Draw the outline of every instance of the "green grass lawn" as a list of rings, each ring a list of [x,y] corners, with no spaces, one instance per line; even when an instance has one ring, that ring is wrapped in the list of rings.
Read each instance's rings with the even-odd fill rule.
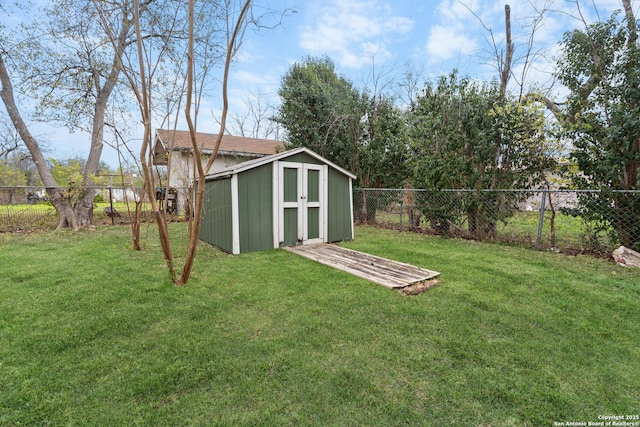
[[[356,240],[345,246],[442,272],[440,285],[420,295],[409,297],[278,249],[229,257],[202,243],[189,285],[177,289],[167,277],[153,225],[143,226],[144,252],[132,252],[127,227],[98,227],[97,231],[0,235],[0,425],[204,425],[304,425],[548,426],[567,421],[598,421],[598,415],[636,415],[640,410],[640,273],[600,259],[567,256],[510,247],[363,227],[356,229]],[[184,253],[185,224],[171,224],[176,252]]]
[[[612,240],[605,230],[595,232],[596,223],[586,222],[581,217],[573,217],[557,211],[555,219],[555,229],[556,239],[555,246],[551,244],[551,221],[552,215],[551,211],[547,210],[544,218],[540,242],[541,248],[549,248],[553,246],[559,250],[574,253],[582,252],[589,253],[609,253],[621,244],[617,241]],[[539,222],[539,211],[518,211],[504,221],[498,221],[496,240],[523,245],[530,247],[537,247],[537,242]],[[401,218],[399,212],[376,211],[376,220],[378,224],[385,226],[399,227]],[[456,225],[464,232],[469,228],[465,218],[459,218]],[[409,228],[408,212],[403,212],[402,224],[405,229]],[[430,228],[428,221],[423,216],[422,221],[422,226],[425,230]]]
[[[583,218],[570,216],[557,211],[555,219],[556,247],[560,249],[569,248],[600,252],[611,251],[621,244],[616,241],[612,241],[605,231],[594,232],[595,223],[586,222]],[[504,222],[500,221],[498,225],[498,235],[504,237],[511,238],[519,242],[528,242],[532,245],[536,244],[539,224],[539,212],[518,212]],[[551,221],[552,215],[551,211],[546,211],[542,229],[541,244],[544,248],[550,246],[551,234]]]

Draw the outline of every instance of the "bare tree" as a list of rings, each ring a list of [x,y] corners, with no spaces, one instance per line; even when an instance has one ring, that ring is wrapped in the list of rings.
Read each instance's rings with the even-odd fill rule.
[[[43,155],[38,142],[29,131],[16,104],[11,78],[5,64],[5,52],[0,52],[0,82],[2,87],[0,90],[0,95],[14,126],[31,155],[41,179],[46,188],[49,199],[57,211],[59,218],[58,228],[70,227],[76,230],[79,228],[71,205],[68,199],[59,190],[53,175]]]
[[[394,87],[396,95],[408,109],[414,108],[417,102],[416,98],[423,83],[424,77],[421,70],[410,62],[407,62],[404,67],[404,72],[400,80],[395,83]]]
[[[195,210],[192,225],[190,229],[188,251],[181,276],[177,279],[176,284],[180,286],[186,284],[190,276],[196,252],[203,204],[206,172],[210,169],[217,155],[224,133],[228,108],[228,98],[227,87],[230,64],[236,49],[238,39],[244,29],[244,22],[251,5],[251,0],[246,0],[237,19],[227,46],[222,86],[223,104],[220,127],[212,153],[204,167],[201,161],[196,161],[198,176],[198,183],[195,201]],[[193,4],[194,0],[190,0],[189,7],[189,22],[190,26],[188,64],[188,75],[189,83],[187,87],[187,98],[185,114],[189,128],[190,136],[196,159],[202,159],[202,151],[197,141],[196,130],[190,109],[193,92],[193,51],[194,40],[193,31]]]
[[[60,123],[72,129],[83,129],[90,135],[89,152],[83,168],[82,181],[79,185],[79,196],[70,210],[67,206],[56,207],[60,219],[58,228],[69,226],[75,229],[91,224],[93,216],[94,176],[98,173],[104,142],[104,131],[106,111],[116,92],[122,65],[120,60],[135,41],[131,26],[132,20],[130,2],[126,0],[102,2],[104,10],[110,17],[110,31],[113,35],[113,44],[104,44],[104,34],[97,18],[91,0],[56,0],[46,4],[43,14],[36,17],[32,22],[23,24],[21,34],[16,33],[9,39],[2,37],[0,44],[4,65],[4,84],[11,82],[6,60],[13,50],[21,53],[10,58],[17,63],[14,69],[22,91],[29,90],[36,102],[35,113],[40,120]],[[41,144],[30,135],[25,121],[16,117],[17,108],[12,86],[10,95],[8,85],[5,99],[10,105],[12,121],[23,138],[35,161],[41,156]],[[162,14],[171,9],[158,5],[155,15],[149,21],[163,22]],[[43,182],[50,182],[46,168],[46,163],[42,162],[37,168]],[[172,2],[146,0],[144,10],[148,16],[150,3],[164,3],[165,7]],[[162,37],[164,34],[145,34],[144,37]],[[10,40],[20,40],[12,45]]]
[[[515,38],[512,33],[513,25],[511,15],[511,7],[506,3],[504,7],[504,40],[500,40],[491,26],[463,0],[457,0],[459,4],[469,11],[485,31],[488,46],[485,50],[487,63],[496,69],[501,86],[506,90],[511,80],[515,81],[520,99],[533,83],[529,80],[534,67],[539,60],[546,61],[544,49],[538,45],[536,38],[539,31],[543,28],[547,15],[551,13],[555,0],[545,0],[541,6],[537,6],[533,1],[529,0],[526,5],[518,3],[518,7],[531,9],[532,13],[521,21],[517,28],[524,31],[517,31]],[[516,44],[517,39],[525,41]]]
[[[20,46],[15,41],[15,34],[8,34],[4,25],[0,22],[0,96],[6,109],[12,125],[29,152],[48,194],[50,200],[59,216],[58,228],[69,226],[76,230],[78,226],[70,203],[57,188],[57,184],[42,152],[41,145],[29,130],[16,101],[12,77],[9,70],[8,65],[12,61],[11,52],[19,51]],[[11,12],[4,3],[0,8],[3,14]]]
[[[186,23],[185,27],[177,33],[186,36],[177,43],[178,48],[172,54],[168,44],[170,38],[162,39],[153,47],[150,39],[143,34],[146,29],[140,18],[142,12],[149,4],[134,0],[132,26],[135,33],[136,48],[132,55],[119,57],[120,64],[139,105],[139,109],[144,129],[139,159],[145,181],[145,191],[152,206],[158,228],[163,255],[173,281],[178,285],[186,284],[190,276],[196,252],[204,194],[204,180],[215,159],[225,128],[228,107],[227,84],[232,59],[237,50],[246,26],[250,22],[256,24],[258,19],[251,14],[251,0],[242,1],[240,10],[236,11],[234,2],[225,0],[224,25],[217,28],[210,27],[217,25],[216,20],[202,22],[199,16],[209,16],[201,10],[195,11],[196,1],[190,0],[185,3],[186,9],[176,10],[174,17],[176,27]],[[153,170],[153,123],[155,107],[153,88],[158,80],[158,72],[163,55],[186,58],[184,62],[176,61],[175,75],[177,79],[169,92],[180,98],[184,95],[185,118],[188,124],[194,155],[194,166],[197,171],[197,191],[193,206],[194,214],[190,215],[189,242],[184,264],[179,276],[175,264],[166,216],[155,199],[154,188],[157,183]],[[217,143],[211,155],[205,160],[196,131],[200,100],[207,90],[210,73],[220,55],[215,51],[216,41],[221,34],[226,35],[227,39],[223,45],[224,61],[222,84],[223,107]],[[182,101],[174,102],[168,97],[164,97],[166,108],[161,121],[169,123],[171,113]],[[93,0],[104,28],[108,30],[110,26],[108,17],[98,0]],[[216,2],[196,2],[200,6],[214,11],[220,5]],[[107,31],[114,46],[117,41],[115,35]],[[178,120],[177,115],[173,119],[174,127]],[[186,66],[186,71],[180,72],[182,66]],[[181,84],[179,79],[185,79]],[[220,28],[227,29],[220,32]]]
[[[258,138],[279,139],[281,132],[279,124],[273,120],[278,108],[269,101],[268,95],[259,92],[256,94],[250,92],[241,99],[244,106],[244,111],[231,113],[228,118],[231,123],[226,128],[226,132],[236,135],[253,138]],[[218,125],[222,124],[217,119]]]
[[[4,114],[0,114],[0,158],[4,158],[6,160],[9,155],[21,148],[21,138],[15,127],[11,123],[10,118],[4,116]]]
[[[90,225],[93,217],[93,177],[97,174],[104,145],[104,126],[107,107],[118,82],[120,71],[117,58],[131,45],[130,17],[127,2],[111,2],[111,13],[119,18],[113,22],[113,28],[117,35],[117,42],[112,51],[101,43],[100,28],[96,23],[95,15],[90,0],[52,1],[45,6],[43,21],[35,21],[25,26],[24,31],[31,36],[24,48],[30,51],[22,65],[26,71],[32,93],[39,99],[36,111],[40,119],[62,123],[72,129],[77,128],[83,129],[90,134],[89,152],[85,163],[79,197],[74,206],[75,220],[79,226]]]

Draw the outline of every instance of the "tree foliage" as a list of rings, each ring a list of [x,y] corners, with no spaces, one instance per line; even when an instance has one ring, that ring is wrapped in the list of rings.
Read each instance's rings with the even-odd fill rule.
[[[365,91],[359,91],[349,80],[337,75],[333,62],[326,58],[306,58],[303,62],[293,64],[282,80],[279,92],[282,102],[275,120],[286,130],[287,140],[291,147],[305,146],[357,175],[356,185],[362,187],[402,187],[407,180],[406,156],[407,148],[407,125],[405,115],[394,104],[393,99],[381,95],[371,96]],[[366,192],[355,203],[355,212],[359,222],[375,221],[376,204],[374,200],[368,200]]]
[[[286,130],[288,143],[293,147],[305,146],[342,167],[353,171],[357,165],[358,147],[363,131],[362,120],[366,113],[367,100],[348,80],[337,75],[332,61],[328,58],[314,58],[308,57],[302,63],[293,63],[283,78],[279,92],[282,102],[275,120]]]
[[[475,81],[454,72],[449,75],[440,77],[435,83],[429,82],[417,100],[416,106],[411,115],[411,122],[413,183],[414,187],[432,190],[453,189],[470,189],[479,191],[470,193],[461,201],[452,201],[456,206],[445,207],[437,212],[429,208],[434,200],[422,200],[425,213],[434,228],[446,233],[451,218],[443,217],[441,211],[451,215],[467,215],[470,233],[480,238],[493,236],[498,220],[510,217],[518,199],[515,195],[491,190],[502,190],[516,188],[528,188],[535,184],[544,166],[540,164],[540,158],[544,157],[545,143],[544,115],[538,108],[510,99],[496,82],[487,83]],[[424,197],[438,198],[437,193],[427,192]]]
[[[558,63],[557,77],[570,91],[561,119],[564,137],[573,143],[572,155],[576,160],[582,173],[574,177],[574,184],[579,188],[596,188],[602,191],[597,194],[583,194],[580,199],[580,209],[576,212],[588,219],[597,220],[603,228],[612,230],[624,246],[640,248],[640,195],[620,192],[620,190],[640,190],[640,50],[637,36],[638,24],[629,6],[621,20],[620,14],[614,14],[609,20],[588,25],[583,29],[566,32],[562,42],[562,56]]]
[[[279,92],[282,102],[275,119],[286,131],[288,144],[293,147],[305,146],[337,164],[355,173],[358,178],[357,185],[368,187],[390,187],[401,186],[406,179],[405,157],[407,145],[407,128],[404,114],[393,104],[393,99],[382,96],[373,97],[363,91],[359,91],[352,83],[336,73],[333,62],[326,58],[307,58],[300,63],[293,64],[284,77]]]
[[[356,170],[364,187],[381,188],[396,188],[403,187],[407,182],[408,169],[407,165],[408,145],[408,128],[405,114],[393,104],[393,99],[380,96],[376,99],[371,99],[364,123],[364,135],[360,150],[358,169]]]
[[[27,185],[27,178],[23,171],[17,168],[6,160],[0,158],[0,186],[14,187],[19,186],[23,186]]]

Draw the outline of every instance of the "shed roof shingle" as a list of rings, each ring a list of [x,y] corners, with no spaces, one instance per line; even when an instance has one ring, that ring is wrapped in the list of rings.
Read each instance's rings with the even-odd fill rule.
[[[285,150],[286,148],[283,142],[275,140],[242,137],[223,135],[219,151],[233,153],[242,153],[258,155],[268,155],[277,153]],[[192,147],[188,131],[156,129],[156,138],[160,140],[167,150],[171,145],[174,150],[191,150]],[[218,134],[213,134],[198,132],[196,138],[203,151],[212,151]]]

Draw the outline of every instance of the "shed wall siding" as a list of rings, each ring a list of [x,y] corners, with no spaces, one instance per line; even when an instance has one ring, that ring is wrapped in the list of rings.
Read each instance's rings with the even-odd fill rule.
[[[206,182],[203,206],[203,214],[199,237],[202,240],[217,247],[226,252],[231,253],[233,249],[232,222],[231,178],[227,178]]]
[[[295,187],[307,181],[306,197],[309,204],[314,203],[302,217],[306,219],[309,231],[302,229],[303,241],[310,244],[313,240],[334,242],[353,239],[351,177],[347,174],[300,149],[291,155],[276,155],[274,160],[255,163],[233,169],[210,178],[206,183],[203,220],[200,235],[201,239],[229,253],[242,253],[265,250],[280,246],[283,236],[285,244],[299,244],[298,212],[290,206],[284,210],[277,200],[289,199],[277,193],[284,177],[279,177],[281,170],[279,166],[290,163],[292,170],[303,170]],[[318,165],[323,167],[297,169],[299,164]],[[321,213],[316,204],[324,200],[326,210]],[[296,193],[290,202],[297,201],[300,194]],[[281,219],[284,223],[278,224]]]
[[[273,162],[256,168],[244,171],[238,174],[238,200],[240,252],[242,253],[269,249],[273,247],[273,225],[272,174]]]
[[[328,242],[334,242],[352,239],[352,230],[353,224],[351,216],[351,195],[349,192],[349,177],[342,174],[333,168],[329,168],[328,179],[328,234],[327,238]]]

